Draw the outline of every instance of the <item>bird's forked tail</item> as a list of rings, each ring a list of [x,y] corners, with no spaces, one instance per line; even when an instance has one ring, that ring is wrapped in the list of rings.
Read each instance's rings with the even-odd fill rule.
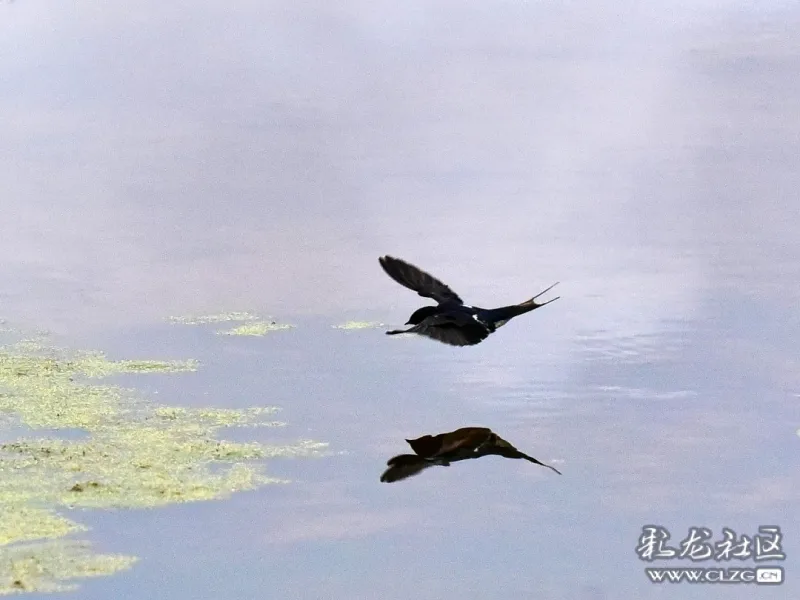
[[[478,318],[489,326],[495,329],[503,325],[513,318],[531,311],[551,303],[560,298],[556,297],[545,302],[538,302],[535,300],[558,285],[558,281],[535,296],[521,303],[493,309],[479,309]]]

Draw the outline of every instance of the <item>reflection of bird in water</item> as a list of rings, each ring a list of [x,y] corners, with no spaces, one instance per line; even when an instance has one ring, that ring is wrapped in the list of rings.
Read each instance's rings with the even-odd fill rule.
[[[521,452],[508,442],[487,428],[479,427],[465,427],[452,432],[435,435],[427,435],[407,441],[416,454],[404,454],[393,457],[387,462],[388,468],[381,476],[381,482],[394,482],[410,477],[429,467],[437,465],[447,466],[451,463],[469,459],[474,459],[489,455],[495,455],[515,459],[524,459],[551,469],[561,475],[557,469]]]
[[[386,334],[414,333],[426,336],[447,344],[458,346],[473,345],[479,343],[512,318],[553,302],[557,297],[543,303],[537,303],[535,299],[550,290],[555,284],[528,300],[519,304],[492,309],[465,306],[461,298],[446,285],[429,274],[402,260],[388,256],[379,257],[379,262],[387,274],[398,283],[416,292],[421,296],[437,300],[438,306],[425,306],[415,311],[405,325],[413,325],[409,329],[389,331]]]

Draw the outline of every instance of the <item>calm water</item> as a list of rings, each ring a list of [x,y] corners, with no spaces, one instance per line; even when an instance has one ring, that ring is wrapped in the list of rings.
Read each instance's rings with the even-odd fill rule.
[[[81,598],[506,598],[569,600],[676,598],[791,598],[800,594],[800,475],[799,253],[800,11],[793,3],[679,2],[645,8],[634,2],[550,3],[293,3],[269,2],[112,5],[19,0],[0,7],[0,208],[0,316],[21,328],[46,329],[72,348],[99,348],[116,358],[198,358],[204,367],[192,377],[121,380],[175,404],[227,406],[280,405],[288,428],[251,434],[266,441],[307,437],[331,442],[332,457],[269,462],[269,472],[295,481],[220,501],[144,511],[96,511],[80,516],[96,545],[143,558],[130,572],[81,584]],[[759,525],[780,525],[784,533],[784,586],[650,584],[634,551],[645,524],[664,524],[680,540],[692,525],[755,534]],[[340,331],[330,326],[353,318],[400,325],[420,301],[381,273],[376,257],[388,252],[437,274],[470,302],[489,306],[524,300],[558,279],[561,301],[515,321],[475,348],[451,348],[423,339],[389,339],[378,329]],[[388,457],[406,451],[404,439],[467,425],[484,425],[565,474],[493,457],[433,470],[392,486],[377,481]],[[238,338],[164,323],[169,315],[252,309],[298,327],[259,338]]]

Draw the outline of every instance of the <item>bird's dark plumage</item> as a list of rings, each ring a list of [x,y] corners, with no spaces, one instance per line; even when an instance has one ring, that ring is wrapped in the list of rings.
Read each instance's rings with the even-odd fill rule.
[[[435,435],[427,435],[407,441],[415,453],[414,455],[406,454],[395,456],[387,462],[388,468],[381,477],[381,482],[393,482],[413,476],[425,469],[434,465],[448,466],[454,462],[494,455],[515,459],[523,459],[548,468],[560,474],[557,469],[521,452],[508,442],[486,427],[466,427],[447,433]]]
[[[439,305],[422,307],[413,313],[406,324],[413,326],[407,329],[388,331],[389,335],[412,333],[423,335],[444,343],[457,346],[473,345],[479,343],[512,318],[553,302],[557,297],[542,303],[536,302],[536,298],[553,288],[555,284],[532,298],[520,304],[491,309],[465,306],[461,298],[444,283],[415,266],[400,259],[389,256],[379,257],[379,262],[386,273],[397,282],[422,296],[435,300]]]
[[[406,330],[396,330],[387,332],[390,336],[402,333],[417,333],[450,345],[461,346],[477,344],[486,338],[490,333],[488,329],[468,314],[460,312],[446,312],[432,315],[423,319],[421,322]]]
[[[379,262],[387,274],[398,283],[416,292],[421,296],[436,300],[440,304],[452,302],[458,304],[463,304],[461,298],[446,285],[434,277],[414,266],[402,260],[389,256],[379,257]]]
[[[388,468],[381,477],[381,482],[395,482],[416,475],[425,469],[434,466],[439,463],[427,460],[416,455],[406,454],[402,454],[394,457],[387,462]]]

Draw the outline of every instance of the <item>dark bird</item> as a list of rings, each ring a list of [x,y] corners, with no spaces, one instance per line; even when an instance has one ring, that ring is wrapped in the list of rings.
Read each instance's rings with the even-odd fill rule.
[[[426,435],[419,438],[407,441],[415,453],[395,456],[387,462],[388,468],[379,479],[383,482],[395,482],[415,475],[427,468],[435,465],[446,466],[459,461],[478,458],[489,455],[498,455],[506,458],[521,459],[546,467],[561,475],[557,469],[521,452],[508,442],[487,428],[479,427],[465,427],[452,432],[435,435]]]
[[[398,283],[416,292],[421,296],[435,300],[439,305],[423,307],[413,312],[406,324],[413,326],[404,330],[386,331],[387,335],[410,333],[420,334],[450,345],[461,346],[478,344],[491,333],[514,317],[528,312],[555,301],[559,296],[541,304],[535,300],[554,287],[558,283],[552,285],[532,298],[522,303],[493,309],[465,306],[461,298],[446,285],[434,277],[415,266],[404,261],[390,256],[379,257],[379,262],[386,273]]]

